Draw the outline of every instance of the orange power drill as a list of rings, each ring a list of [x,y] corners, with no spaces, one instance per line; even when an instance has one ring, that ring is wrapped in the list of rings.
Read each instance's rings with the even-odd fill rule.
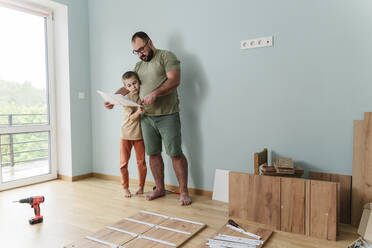
[[[43,197],[45,196],[32,196],[34,197],[25,198],[15,202],[23,203],[27,203],[31,205],[31,208],[34,208],[35,217],[30,219],[29,222],[31,224],[35,224],[43,222],[43,216],[40,215],[40,203],[43,203],[45,198]]]

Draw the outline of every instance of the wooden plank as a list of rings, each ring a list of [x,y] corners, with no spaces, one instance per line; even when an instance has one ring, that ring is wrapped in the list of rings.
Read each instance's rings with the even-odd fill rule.
[[[359,121],[354,121],[354,136],[353,167],[352,190],[352,205],[351,224],[358,227],[362,213],[363,205],[368,202],[372,201],[372,132],[372,114],[369,112],[365,114],[365,120]]]
[[[306,193],[305,181],[304,179],[288,178],[281,178],[280,188],[281,200],[281,231],[291,232],[301,234],[305,234],[305,191]]]
[[[327,173],[319,172],[310,172],[309,174],[309,178],[311,179],[327,181],[338,182],[340,183],[340,222],[346,224],[350,224],[351,222],[351,183],[352,177],[349,175],[344,175]]]
[[[337,192],[338,183],[321,181],[311,180],[311,192],[310,213],[311,217],[310,230],[310,236],[335,241],[337,233]]]
[[[161,227],[162,226],[169,228],[176,229],[183,232],[187,232],[191,234],[184,234],[162,229],[157,229],[153,228],[144,233],[143,235],[153,238],[176,244],[177,247],[181,246],[184,243],[195,235],[207,226],[204,224],[202,225],[190,223],[172,219],[168,219],[161,223]],[[153,243],[153,241],[149,242],[141,239],[142,240],[134,240],[125,245],[129,247],[135,244],[137,245],[132,247],[163,247],[158,244]],[[144,246],[150,244],[154,246]],[[164,247],[168,247],[166,244]]]
[[[120,245],[124,244],[131,240],[135,238],[128,234],[121,233],[119,232],[113,231],[107,228],[103,228],[98,231],[90,235],[89,236],[115,244]],[[141,234],[152,228],[149,226],[133,222],[126,220],[121,220],[109,226],[131,232]],[[84,237],[79,240],[65,247],[68,248],[86,248],[101,247],[101,244],[87,239]],[[140,214],[132,216],[133,218],[160,223],[158,218],[154,218],[150,220],[150,219]],[[161,222],[165,221],[161,218]]]
[[[306,190],[305,195],[306,193],[305,202],[305,234],[308,236],[310,236],[311,224],[310,226],[311,220],[311,210],[310,212],[311,206],[311,185],[310,180],[306,180],[305,183]]]
[[[236,217],[242,219],[271,225],[273,228],[280,229],[280,178],[276,177],[255,175],[235,172],[230,172],[229,179],[229,216]]]
[[[248,224],[238,223],[244,230],[257,235],[261,236],[261,240],[264,241],[264,244],[256,247],[263,247],[268,240],[271,236],[273,232],[272,230],[262,228],[252,225]],[[231,229],[225,226],[229,223],[226,223],[213,235],[209,238],[213,239],[215,235],[220,234],[228,235],[233,236],[245,238],[253,238],[247,235]],[[209,247],[205,244],[201,244],[200,248],[204,248]]]
[[[163,243],[136,237],[106,227],[89,236],[117,245],[123,245],[126,247],[134,247],[138,248],[145,247],[163,248],[170,247],[178,247],[194,236],[198,232],[207,226],[202,223],[199,224],[191,222],[172,218],[165,218],[168,216],[159,216],[148,213],[140,212],[132,216],[127,219],[126,218],[108,226],[130,232],[166,242]],[[81,239],[65,247],[68,248],[102,248],[106,246],[94,241],[84,238]],[[167,228],[174,229],[181,232],[177,232],[173,230],[165,230],[155,226],[154,227],[150,226],[152,224]],[[175,244],[177,246],[167,245],[167,242],[171,244]],[[143,223],[134,222],[136,221],[139,221]]]

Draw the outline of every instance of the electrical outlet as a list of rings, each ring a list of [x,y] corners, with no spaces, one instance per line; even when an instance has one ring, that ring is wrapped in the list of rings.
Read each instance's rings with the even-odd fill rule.
[[[253,39],[247,40],[242,40],[241,43],[240,49],[247,49],[263,47],[273,46],[273,36],[269,36],[271,37],[265,37]]]
[[[78,98],[81,99],[85,99],[85,93],[83,92],[79,92],[78,94]]]

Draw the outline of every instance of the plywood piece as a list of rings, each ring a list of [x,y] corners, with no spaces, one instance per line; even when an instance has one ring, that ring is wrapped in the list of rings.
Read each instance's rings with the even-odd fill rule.
[[[306,188],[304,179],[288,178],[281,178],[280,190],[281,198],[281,231],[291,232],[301,234],[305,234],[305,198]]]
[[[310,196],[311,194],[310,211],[311,218],[310,229],[310,236],[335,241],[337,234],[337,213],[338,195],[337,188],[338,183],[321,181],[311,180],[310,185],[311,183]]]
[[[364,204],[372,201],[372,112],[368,112],[364,114],[365,120],[360,120],[354,121],[354,140],[353,163],[352,193],[352,204],[351,225],[358,226],[361,218],[363,206]]]
[[[229,179],[229,216],[270,225],[274,228],[280,229],[280,178],[276,177],[255,175],[243,173],[230,172]]]
[[[128,234],[120,233],[122,232],[113,231],[107,228],[103,228],[98,231],[94,233],[89,235],[90,236],[111,243],[120,245],[125,243],[135,238]],[[121,220],[108,226],[116,228],[122,229],[126,231],[137,233],[138,234],[142,234],[152,228],[146,225],[141,224],[125,220]],[[65,247],[68,248],[92,248],[97,246],[97,248],[102,245],[94,241],[89,240],[85,238],[85,237]],[[135,215],[134,218],[136,217],[140,220],[139,215]],[[154,218],[153,222],[156,222],[156,219]],[[150,220],[147,218],[141,218],[143,219]]]
[[[181,245],[191,238],[197,233],[207,226],[204,223],[203,225],[195,224],[177,220],[168,219],[161,223],[161,227],[162,226],[169,228],[177,229],[177,230],[190,233],[189,235],[166,230],[162,229],[157,229],[153,228],[144,233],[143,235],[153,238],[176,244],[176,248]],[[156,242],[143,239],[136,239],[126,244],[126,247],[169,247],[168,245],[160,244]]]
[[[109,226],[156,239],[175,244],[177,246],[167,245],[154,241],[136,237],[110,229],[106,227],[89,236],[117,245],[123,245],[126,247],[140,248],[145,247],[163,248],[168,247],[178,247],[194,236],[199,231],[206,227],[206,225],[202,223],[198,224],[169,218],[166,218],[162,216],[158,216],[151,214],[141,212],[128,218],[140,221],[178,230],[181,231],[191,233],[189,234],[179,233],[174,231],[161,229],[156,227],[152,227],[144,223],[139,223],[124,219],[117,222]],[[70,248],[95,248],[108,247],[104,245],[86,238],[83,238],[65,247]]]
[[[305,201],[305,235],[310,236],[310,232],[311,224],[310,226],[311,220],[311,210],[310,212],[311,204],[311,180],[305,180]]]
[[[348,175],[333,174],[329,173],[315,172],[310,172],[309,174],[309,178],[311,179],[327,181],[338,182],[340,183],[340,222],[346,224],[350,224],[351,222],[351,183],[352,177]]]
[[[263,247],[268,240],[271,236],[273,232],[272,230],[262,228],[252,225],[248,224],[238,223],[244,230],[257,235],[261,236],[261,240],[264,241],[264,244],[256,247]],[[245,238],[252,238],[244,234],[231,229],[225,226],[229,223],[227,223],[223,226],[212,236],[209,238],[213,239],[215,235],[220,234],[221,234],[240,237]],[[205,244],[201,244],[200,248],[204,248],[209,247]]]
[[[292,158],[276,158],[274,162],[274,166],[277,168],[281,168],[292,169],[294,168],[293,163],[293,162]]]

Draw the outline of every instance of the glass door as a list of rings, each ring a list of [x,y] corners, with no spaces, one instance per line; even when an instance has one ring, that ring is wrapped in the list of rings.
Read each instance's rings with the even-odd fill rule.
[[[55,144],[53,79],[52,32],[52,15],[35,9],[29,10],[25,6],[12,5],[0,4],[0,28],[1,32],[0,45],[0,163],[1,167],[0,174],[0,190],[12,188],[56,178]]]

